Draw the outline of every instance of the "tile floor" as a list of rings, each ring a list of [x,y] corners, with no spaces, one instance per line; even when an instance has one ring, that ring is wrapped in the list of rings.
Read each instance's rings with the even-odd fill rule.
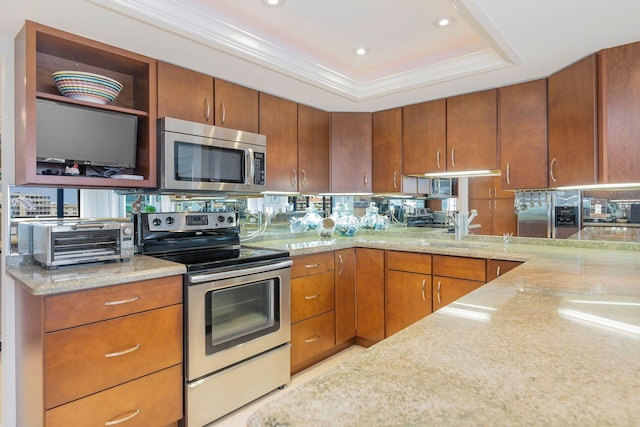
[[[264,404],[274,399],[287,390],[293,389],[318,376],[330,369],[339,364],[344,360],[362,352],[365,348],[357,346],[353,346],[313,366],[294,375],[289,386],[283,390],[276,390],[246,405],[208,425],[208,427],[241,427],[246,426],[246,421],[249,416]]]

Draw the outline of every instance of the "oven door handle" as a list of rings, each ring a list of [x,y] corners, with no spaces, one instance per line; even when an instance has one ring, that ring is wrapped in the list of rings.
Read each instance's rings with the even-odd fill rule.
[[[191,284],[195,284],[212,281],[221,280],[229,278],[272,271],[289,267],[293,264],[292,260],[281,261],[281,262],[254,267],[242,268],[243,267],[229,271],[218,272],[203,274],[193,275],[189,277],[189,281]]]

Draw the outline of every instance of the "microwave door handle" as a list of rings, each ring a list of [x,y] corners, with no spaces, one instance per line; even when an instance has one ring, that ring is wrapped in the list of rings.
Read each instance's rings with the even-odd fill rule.
[[[249,148],[245,150],[245,156],[249,165],[248,169],[247,167],[248,174],[249,175],[245,177],[245,184],[252,184],[254,181],[255,169],[254,158],[254,154],[253,149]]]

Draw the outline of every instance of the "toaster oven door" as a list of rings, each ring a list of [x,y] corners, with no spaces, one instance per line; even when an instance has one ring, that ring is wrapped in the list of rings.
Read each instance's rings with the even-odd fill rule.
[[[121,253],[120,229],[83,229],[59,231],[50,229],[41,236],[34,235],[34,258],[39,262],[47,266],[55,266],[120,259]]]

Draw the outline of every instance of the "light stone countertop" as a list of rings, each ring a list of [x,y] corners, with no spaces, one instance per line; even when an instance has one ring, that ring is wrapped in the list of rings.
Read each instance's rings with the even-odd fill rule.
[[[565,426],[640,426],[640,251],[614,250],[568,242],[549,242],[538,238],[540,244],[511,244],[507,246],[490,239],[458,243],[451,241],[451,247],[433,245],[430,239],[381,235],[353,238],[350,245],[503,259],[526,260],[524,264],[372,347],[319,377],[293,390],[285,390],[281,396],[252,415],[247,424],[252,427],[281,426],[468,426],[501,425]],[[333,243],[296,240],[261,242],[267,247],[290,249],[292,255],[349,247],[348,243],[338,238]]]
[[[97,263],[61,267],[49,270],[38,265],[23,265],[7,267],[7,274],[15,279],[30,292],[34,295],[48,295],[66,292],[83,290],[143,280],[153,279],[167,276],[184,274],[186,269],[185,265],[142,255],[135,255],[130,260],[121,262]]]

